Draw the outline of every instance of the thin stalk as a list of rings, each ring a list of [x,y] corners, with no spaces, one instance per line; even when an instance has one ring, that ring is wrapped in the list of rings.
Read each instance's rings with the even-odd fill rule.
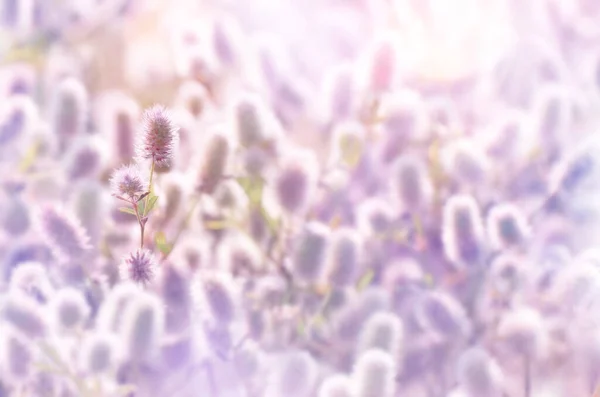
[[[179,227],[176,235],[171,245],[171,248],[167,254],[163,254],[162,261],[166,260],[172,251],[179,239],[184,230],[189,226],[190,219],[201,200],[202,197],[200,193],[199,195],[195,196],[189,209],[186,215],[182,221]]]
[[[527,354],[524,354],[524,396],[526,397],[530,397],[531,395],[531,367],[529,358]]]

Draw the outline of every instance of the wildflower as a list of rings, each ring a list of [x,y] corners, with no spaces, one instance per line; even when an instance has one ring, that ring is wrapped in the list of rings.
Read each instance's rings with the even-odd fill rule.
[[[174,125],[166,108],[157,105],[145,111],[143,125],[143,131],[137,146],[137,154],[140,159],[144,159],[151,160],[158,168],[167,168],[171,166],[173,160],[179,137],[178,127]]]
[[[89,251],[89,238],[86,234],[79,220],[73,215],[60,207],[52,206],[45,206],[42,209],[38,218],[40,229],[47,241],[49,246],[55,255],[62,259],[79,259]]]
[[[365,351],[358,359],[354,367],[353,376],[356,383],[356,397],[390,397],[394,396],[395,390],[395,382],[396,368],[395,361],[390,354],[377,349]]]
[[[148,293],[141,293],[133,296],[131,301],[124,312],[122,335],[126,351],[130,360],[137,362],[142,362],[152,357],[157,351],[164,330],[165,318],[165,311],[159,298]]]
[[[119,269],[121,280],[129,280],[137,284],[146,285],[152,281],[156,274],[158,265],[154,256],[151,252],[145,249],[140,248],[125,257],[122,261]]]
[[[112,194],[118,197],[122,197],[132,201],[137,201],[137,198],[147,191],[148,187],[148,183],[141,172],[138,165],[124,165],[117,169],[113,174],[110,180]]]
[[[53,312],[52,313],[57,326],[63,329],[74,329],[83,324],[89,315],[90,313],[90,308],[84,295],[79,291],[73,288],[65,288],[58,291],[51,299],[50,304]]]

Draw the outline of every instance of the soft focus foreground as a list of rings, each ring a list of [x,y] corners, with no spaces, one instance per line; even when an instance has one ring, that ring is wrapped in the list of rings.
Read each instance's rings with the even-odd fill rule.
[[[592,0],[481,1],[339,0],[267,1],[1,0],[0,12],[0,396],[169,397],[591,397],[600,394],[600,140],[600,4]]]

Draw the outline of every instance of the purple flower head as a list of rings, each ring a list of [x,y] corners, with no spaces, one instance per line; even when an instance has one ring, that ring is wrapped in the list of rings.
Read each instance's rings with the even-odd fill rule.
[[[318,374],[318,367],[312,356],[307,352],[298,350],[289,352],[285,354],[273,369],[271,383],[267,393],[268,397],[284,396],[295,397],[305,397],[309,396],[317,380]]]
[[[140,248],[126,256],[122,261],[119,269],[121,280],[129,280],[137,284],[146,285],[152,281],[156,275],[158,268],[157,262],[154,256],[150,251]]]
[[[413,212],[417,211],[427,204],[432,193],[432,187],[426,167],[418,158],[406,155],[399,158],[394,164],[393,186],[400,201],[405,211]]]
[[[326,272],[328,280],[334,285],[341,287],[347,286],[355,282],[359,268],[362,251],[361,241],[358,232],[353,229],[347,228],[337,229],[333,234],[333,239],[329,257],[327,263],[327,267]]]
[[[502,378],[501,369],[492,357],[484,350],[478,347],[472,347],[463,352],[459,358],[457,364],[457,379],[460,385],[467,391],[469,396],[499,396]]]
[[[348,376],[340,374],[336,374],[328,377],[322,383],[319,388],[319,392],[318,397],[354,397],[353,385],[352,381]]]
[[[58,84],[53,104],[53,114],[52,127],[55,133],[59,138],[61,151],[64,151],[70,144],[72,140],[85,131],[89,103],[88,94],[86,89],[82,82],[74,78],[66,78]]]
[[[210,274],[206,273],[198,274],[195,285],[191,290],[193,300],[200,310],[204,312],[205,318],[214,324],[223,326],[229,324],[236,318],[238,310],[237,289],[233,279],[228,273]]]
[[[211,193],[215,190],[222,178],[228,163],[232,147],[227,135],[219,129],[213,131],[212,135],[209,137],[203,152],[203,156],[199,172],[199,189],[207,193]]]
[[[376,42],[371,50],[369,62],[368,78],[367,87],[374,93],[379,94],[388,91],[393,88],[396,77],[397,57],[394,37],[385,37]]]
[[[26,381],[32,371],[34,356],[31,341],[15,330],[9,327],[3,327],[0,339],[0,371],[3,375],[3,379],[12,383],[16,383]]]
[[[313,152],[303,149],[297,149],[290,152],[285,158],[280,170],[275,178],[275,196],[278,202],[284,210],[293,213],[303,212],[309,204],[317,185],[318,173],[318,162],[316,157]]]
[[[47,301],[54,291],[54,288],[50,282],[50,281],[46,267],[40,263],[32,261],[26,261],[18,264],[12,271],[10,278],[10,283],[9,288],[18,290],[35,299],[38,301],[43,302]]]
[[[168,110],[161,106],[157,105],[145,111],[143,118],[143,129],[137,147],[137,154],[139,158],[153,161],[155,165],[161,168],[169,168],[173,161],[179,138],[179,129],[172,121]]]
[[[507,348],[513,353],[517,355],[523,355],[530,359],[538,357],[546,352],[549,336],[546,321],[538,311],[529,307],[524,306],[515,308],[511,311],[505,314],[498,325],[497,336],[505,343]]]
[[[190,80],[183,83],[179,88],[176,100],[180,107],[188,111],[194,118],[198,118],[203,115],[205,110],[210,104],[210,99],[207,90],[204,85],[194,80]],[[182,139],[185,140],[186,134],[182,133]]]
[[[114,196],[121,197],[134,201],[140,196],[148,190],[148,183],[137,164],[133,164],[131,165],[123,165],[114,172],[110,180],[111,189]]]
[[[42,337],[46,335],[48,330],[48,325],[41,306],[34,299],[20,291],[12,290],[0,304],[0,316],[5,322],[9,324],[21,333],[32,339]]]
[[[38,218],[39,226],[38,226],[54,255],[61,259],[79,259],[89,252],[90,247],[89,239],[79,220],[71,213],[60,207],[47,205],[41,209]]]
[[[353,372],[353,377],[356,384],[355,395],[358,397],[393,397],[395,394],[395,388],[396,364],[392,355],[378,349],[373,349],[365,352],[357,359]]]
[[[471,196],[461,195],[457,195],[449,198],[444,208],[443,215],[443,224],[442,239],[445,253],[448,259],[459,264],[471,264],[475,263],[480,259],[482,252],[482,246],[484,238],[484,228],[480,210],[476,200]]]
[[[352,113],[355,109],[357,100],[355,91],[356,91],[351,67],[348,65],[344,65],[328,72],[322,88],[322,93],[324,100],[325,116],[327,121],[336,121],[345,120],[351,117]]]
[[[93,178],[101,171],[105,161],[105,155],[106,143],[97,136],[90,137],[86,136],[81,139],[75,141],[66,154],[65,165],[67,175],[72,180],[78,179]]]
[[[391,355],[394,359],[398,360],[402,351],[404,339],[404,325],[400,317],[390,312],[379,312],[374,314],[366,321],[361,330],[358,343],[357,356],[371,349],[379,349]]]
[[[60,290],[55,293],[50,302],[50,306],[52,311],[52,315],[58,330],[67,329],[75,329],[84,323],[87,319],[90,313],[90,308],[84,295],[79,290],[68,287]]]
[[[109,371],[112,365],[114,365],[118,358],[119,345],[118,340],[113,334],[98,332],[87,337],[84,341],[81,347],[81,352],[79,358],[79,366],[85,373],[97,375]]]
[[[131,361],[139,363],[151,359],[155,358],[164,331],[165,319],[165,311],[162,303],[158,296],[147,293],[141,293],[133,296],[129,305],[125,308],[121,335],[124,345],[124,350]]]
[[[322,273],[327,257],[330,240],[330,230],[325,224],[315,221],[313,221],[306,224],[299,237],[292,259],[292,272],[300,281],[313,282],[319,279]]]
[[[518,208],[510,204],[502,204],[492,208],[489,213],[487,220],[487,227],[491,243],[495,248],[500,249],[521,244],[528,238],[530,230],[526,219]]]

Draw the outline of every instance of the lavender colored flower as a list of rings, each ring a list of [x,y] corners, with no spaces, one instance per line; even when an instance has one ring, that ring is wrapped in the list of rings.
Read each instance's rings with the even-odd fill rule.
[[[110,180],[112,193],[114,196],[121,197],[134,201],[140,196],[148,190],[148,183],[137,164],[133,164],[131,165],[124,165],[114,171]]]
[[[42,312],[42,307],[32,298],[19,291],[12,290],[8,295],[5,295],[3,301],[0,306],[0,317],[19,331],[30,338],[36,338],[43,337],[47,332],[47,324],[44,316]]]
[[[139,159],[151,160],[157,167],[164,168],[169,168],[172,164],[179,140],[179,134],[178,129],[171,120],[171,116],[166,108],[157,105],[145,110],[143,117],[143,128],[136,148],[136,152]]]
[[[250,379],[256,376],[259,372],[263,363],[263,353],[260,349],[259,345],[251,341],[247,341],[240,349],[235,352],[233,359],[236,370],[236,373],[244,379]]]
[[[209,194],[215,190],[222,178],[226,170],[232,149],[231,144],[227,136],[223,131],[216,129],[211,134],[207,140],[206,145],[203,151],[199,173],[198,182],[200,190]]]
[[[29,96],[21,95],[16,95],[6,99],[0,111],[0,146],[13,148],[10,144],[19,140],[30,134],[38,121],[39,113],[37,106]]]
[[[120,276],[122,280],[129,280],[139,285],[145,286],[152,282],[154,279],[158,270],[158,265],[154,254],[148,250],[140,248],[124,257],[120,265],[119,270]]]
[[[72,260],[79,259],[88,253],[90,248],[89,239],[79,220],[71,213],[60,207],[47,205],[42,208],[38,217],[39,228],[46,240],[54,255],[61,259],[68,259]]]
[[[529,225],[518,207],[510,204],[503,204],[493,207],[490,211],[487,220],[487,226],[488,232],[492,246],[497,249],[501,249],[519,245],[526,241],[530,233]]]
[[[326,272],[328,280],[334,285],[341,287],[348,286],[353,283],[356,279],[358,272],[359,263],[361,258],[362,250],[361,242],[358,234],[355,230],[348,228],[343,228],[334,231],[333,235],[331,248],[329,252],[329,257],[327,261],[327,265]]]
[[[116,156],[118,163],[128,163],[133,160],[135,152],[135,128],[140,112],[139,106],[134,99],[127,94],[122,92],[117,92],[110,95],[108,95],[100,110],[97,122],[103,135],[108,137],[109,141],[110,152]]]
[[[72,180],[82,179],[87,178],[91,179],[95,177],[101,172],[105,162],[106,142],[97,136],[84,136],[74,141],[66,154],[65,162],[66,174]]]
[[[396,366],[394,359],[390,354],[377,349],[365,351],[357,360],[353,370],[353,378],[356,383],[355,393],[356,397],[394,397],[396,388],[395,386]]]
[[[77,184],[72,203],[72,207],[90,239],[92,246],[97,248],[100,243],[104,229],[106,218],[108,211],[106,199],[106,193],[103,186],[99,183],[95,181],[87,181]]]
[[[353,385],[354,386],[351,380],[348,376],[340,374],[336,374],[328,377],[323,381],[319,388],[319,392],[318,397],[354,397]]]
[[[230,18],[223,18],[223,17],[214,22],[212,33],[212,41],[214,52],[220,62],[222,67],[229,68],[237,66],[241,59],[242,54],[241,51],[242,32],[236,21]]]
[[[311,393],[317,380],[318,370],[317,364],[310,354],[304,351],[293,351],[285,354],[280,361],[282,362],[277,364],[272,374],[272,379],[266,396],[273,397],[285,396],[296,397],[308,397]]]
[[[359,355],[371,349],[380,349],[385,352],[390,354],[395,360],[400,360],[404,341],[404,325],[401,319],[393,313],[387,312],[380,312],[372,315],[365,323],[362,328],[359,338],[357,350],[358,355]]]
[[[376,94],[380,94],[392,89],[396,78],[396,70],[397,64],[395,42],[394,37],[385,37],[376,42],[371,51],[369,63],[367,88]]]
[[[457,377],[459,384],[463,386],[468,395],[473,397],[478,396],[482,396],[497,397],[501,395],[502,372],[500,368],[493,358],[484,350],[478,347],[472,347],[463,352],[458,360],[457,367]]]
[[[547,327],[544,319],[538,311],[529,307],[519,307],[505,314],[499,323],[497,331],[498,337],[506,343],[506,345],[512,353],[525,356],[529,359],[534,359],[545,353],[549,341],[548,338]]]
[[[119,346],[118,339],[112,334],[98,332],[94,332],[85,339],[81,347],[79,358],[79,366],[86,374],[97,375],[105,373],[111,369],[118,361],[119,357]]]
[[[356,96],[352,71],[350,65],[343,65],[329,72],[325,78],[322,96],[325,100],[324,109],[326,109],[326,120],[331,121],[337,121],[349,119],[356,107],[357,100]]]
[[[306,150],[298,149],[291,152],[284,157],[283,163],[278,170],[278,174],[275,178],[274,185],[274,191],[277,201],[282,208],[291,213],[298,213],[304,211],[308,205],[315,191],[318,175],[318,165],[316,157],[312,152]]]
[[[297,243],[292,259],[292,272],[299,281],[310,282],[317,281],[321,275],[327,258],[327,252],[330,241],[329,230],[324,224],[314,221],[306,224],[303,229]]]
[[[55,96],[53,100],[52,128],[54,132],[59,138],[61,151],[63,151],[71,144],[72,140],[84,133],[86,126],[88,114],[88,94],[86,89],[82,82],[74,78],[70,77],[64,79],[58,83]]]
[[[122,327],[125,310],[132,301],[134,297],[140,293],[140,289],[134,284],[129,282],[118,283],[108,294],[102,303],[95,322],[97,330],[112,333],[119,331]]]
[[[446,203],[443,212],[443,221],[442,240],[445,253],[448,259],[458,264],[476,264],[481,257],[484,240],[484,228],[480,210],[476,201],[472,196],[462,195],[456,195],[449,198]]]
[[[451,144],[444,148],[442,154],[442,161],[447,173],[453,178],[462,183],[472,186],[476,186],[485,182],[488,177],[490,166],[489,160],[486,157],[482,147],[471,140],[462,139]]]
[[[380,109],[381,114],[384,119],[382,125],[385,135],[381,155],[383,160],[388,163],[394,160],[409,141],[420,139],[424,137],[427,124],[427,116],[425,106],[421,97],[417,92],[409,90],[404,90],[395,93],[389,97],[385,98],[380,105]]]
[[[198,118],[202,116],[209,105],[210,99],[207,90],[203,85],[196,81],[185,81],[179,88],[176,101],[180,106],[188,111],[194,118]],[[182,132],[182,140],[185,140],[184,135]]]
[[[558,84],[546,84],[536,94],[533,105],[534,129],[544,144],[561,145],[565,143],[565,139],[569,136],[573,122],[573,102],[569,96],[568,91],[562,86]],[[557,150],[557,146],[552,149]]]
[[[3,380],[7,380],[13,383],[26,382],[33,371],[34,352],[32,350],[32,346],[25,336],[8,326],[3,326],[0,335],[0,371],[3,375]]]
[[[45,266],[37,262],[29,261],[20,263],[11,271],[9,288],[18,290],[39,301],[44,302],[48,300],[50,296],[54,291],[54,288],[50,282],[47,270]]]
[[[2,229],[11,235],[15,237],[26,233],[30,226],[30,212],[27,203],[22,197],[15,195],[7,198],[6,206],[2,210],[3,214],[0,215],[0,218]]]
[[[228,273],[206,274],[199,273],[194,284],[191,288],[192,297],[198,308],[205,313],[202,314],[211,321],[220,325],[228,325],[235,319],[239,311],[238,290],[234,281]]]
[[[444,337],[451,338],[468,336],[471,331],[471,323],[463,306],[452,296],[442,292],[432,292],[422,298],[417,310],[417,316],[422,324],[427,330],[435,332]]]
[[[132,297],[130,304],[126,307],[123,317],[124,324],[121,335],[127,357],[133,362],[143,362],[152,358],[157,352],[164,332],[165,316],[163,305],[158,297],[147,293],[141,293]]]
[[[221,244],[218,252],[219,264],[225,269],[235,275],[248,275],[264,269],[263,255],[256,243],[246,235],[242,233],[230,233]]]
[[[250,147],[259,144],[268,137],[269,121],[270,114],[263,101],[256,94],[247,94],[237,99],[233,107],[233,111],[235,123],[235,128],[238,141],[244,147]]]
[[[402,156],[394,163],[393,178],[393,186],[399,199],[401,204],[405,210],[412,213],[421,209],[430,201],[432,193],[432,187],[426,167],[417,157]]]
[[[84,295],[79,290],[69,287],[57,291],[49,303],[52,314],[55,324],[59,330],[63,329],[72,330],[81,326],[87,319],[90,313],[90,308]]]

